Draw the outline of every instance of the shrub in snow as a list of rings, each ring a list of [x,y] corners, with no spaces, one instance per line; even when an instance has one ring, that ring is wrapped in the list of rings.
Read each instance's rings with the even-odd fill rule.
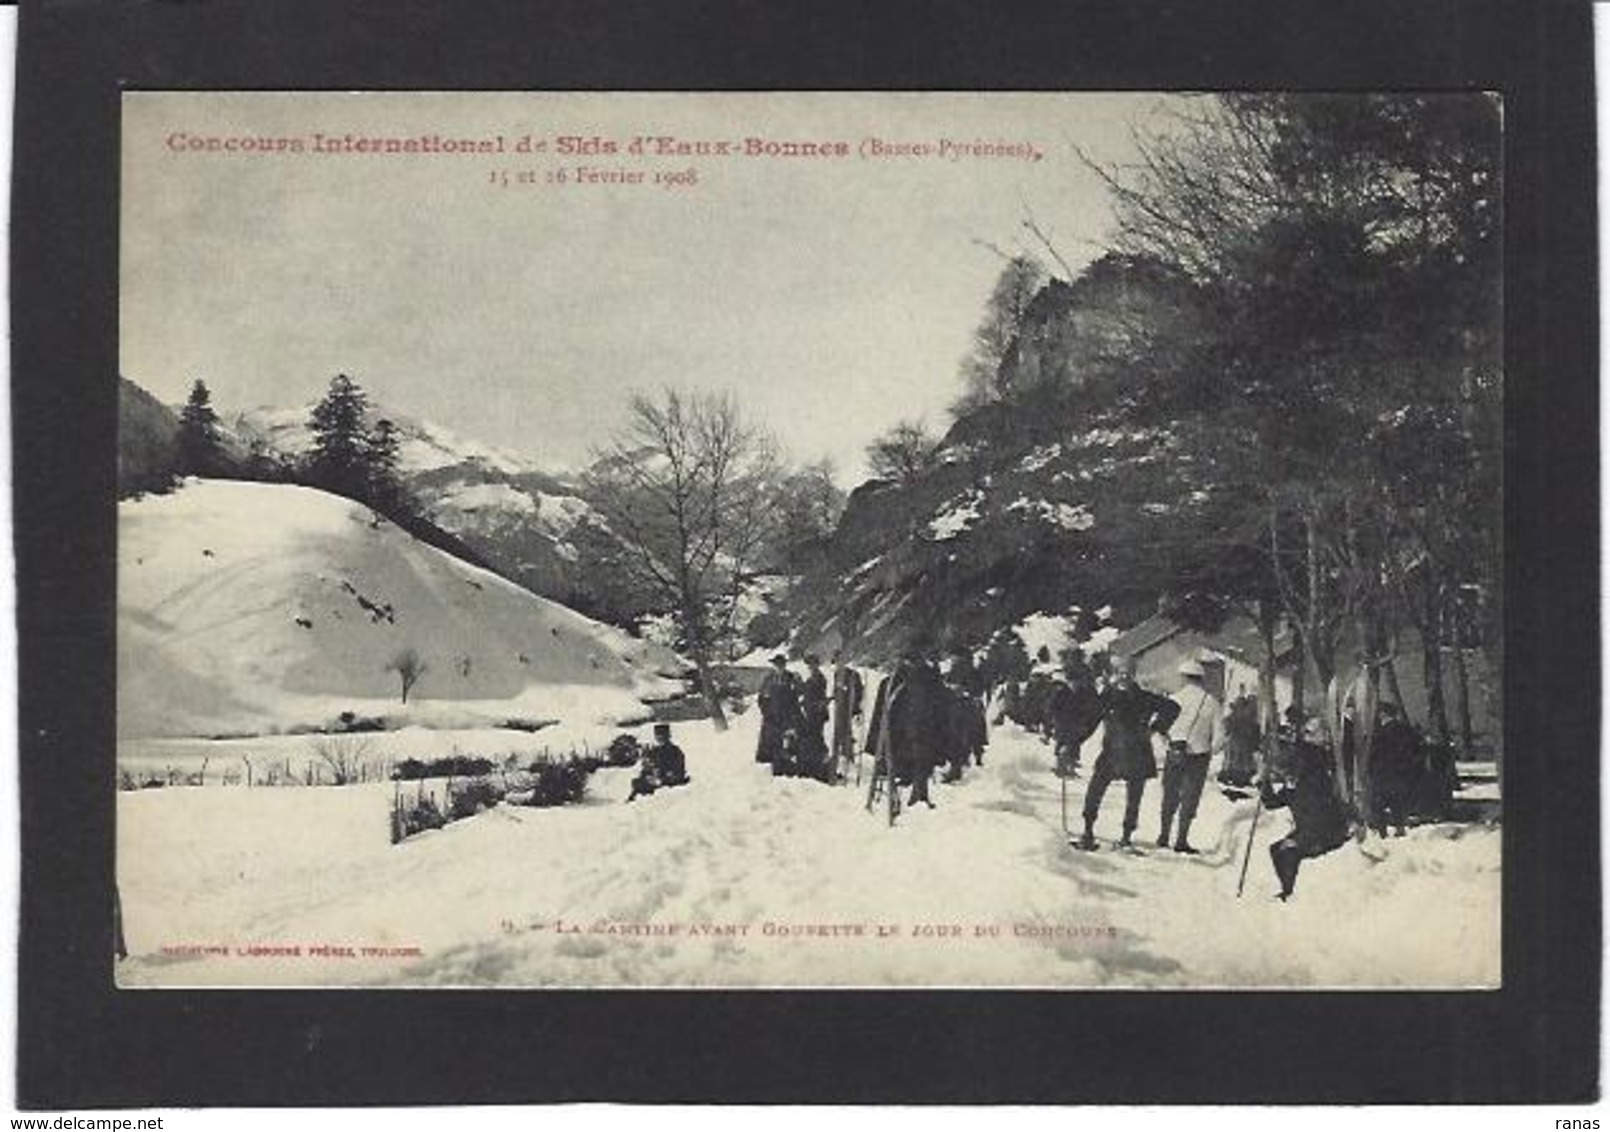
[[[641,744],[635,736],[624,733],[615,737],[607,747],[604,761],[606,765],[617,767],[635,766],[640,759],[642,751]]]
[[[579,802],[584,797],[588,780],[598,760],[584,760],[572,756],[561,760],[539,760],[529,765],[528,770],[531,780],[529,788],[509,795],[508,800],[517,804],[532,806],[555,806]]]
[[[335,723],[330,730],[341,733],[362,732],[377,732],[386,730],[386,722],[383,717],[361,716],[350,710],[345,710],[339,714]]]
[[[391,777],[395,780],[409,781],[439,777],[479,777],[491,774],[495,766],[489,758],[456,755],[424,760],[406,758],[395,764]]]
[[[399,797],[394,805],[392,816],[391,841],[395,844],[410,836],[427,830],[442,828],[449,819],[443,815],[435,800],[434,794],[420,794],[411,799]]]
[[[333,785],[341,786],[357,782],[364,776],[364,770],[372,751],[372,740],[341,735],[331,735],[314,741],[313,750],[319,761],[319,769],[327,773]],[[324,775],[320,774],[313,780],[322,782]]]
[[[447,792],[447,821],[454,821],[473,816],[496,805],[503,797],[503,790],[489,778],[476,777],[450,783]]]
[[[152,772],[145,772],[137,776],[132,772],[126,769],[119,769],[118,790],[129,791],[165,787],[167,783],[166,779]]]
[[[533,733],[553,724],[558,721],[552,720],[541,720],[517,717],[504,720],[500,725],[503,729],[514,730],[529,733]]]

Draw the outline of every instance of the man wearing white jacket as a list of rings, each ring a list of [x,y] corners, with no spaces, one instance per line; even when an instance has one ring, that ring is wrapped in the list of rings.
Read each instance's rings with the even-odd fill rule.
[[[1222,705],[1204,686],[1204,670],[1196,659],[1188,659],[1178,668],[1186,683],[1173,697],[1180,710],[1168,733],[1168,748],[1162,778],[1161,830],[1157,843],[1162,848],[1168,847],[1172,828],[1177,816],[1178,830],[1173,846],[1176,852],[1195,856],[1198,851],[1189,843],[1188,834],[1200,801],[1211,757],[1223,746]]]

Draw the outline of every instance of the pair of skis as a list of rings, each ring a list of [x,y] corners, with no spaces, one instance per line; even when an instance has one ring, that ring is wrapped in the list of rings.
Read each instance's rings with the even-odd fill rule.
[[[887,818],[889,826],[893,827],[900,810],[898,787],[891,774],[892,762],[889,738],[890,703],[886,702],[880,719],[874,746],[874,762],[868,790],[866,810],[872,812],[879,799],[881,790],[886,795]],[[859,781],[860,756],[857,757],[857,772]],[[887,699],[892,702],[892,694]]]

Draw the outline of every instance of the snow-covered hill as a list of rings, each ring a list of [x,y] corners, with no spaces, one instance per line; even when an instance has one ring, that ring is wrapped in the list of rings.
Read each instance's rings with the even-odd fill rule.
[[[677,687],[664,677],[680,667],[671,652],[630,637],[416,540],[362,505],[312,489],[285,485],[191,480],[174,493],[120,504],[119,659],[119,725],[122,736],[253,734],[329,725],[343,714],[440,725],[641,715],[640,696],[670,695]],[[426,666],[404,706],[395,660],[411,648]]]
[[[541,468],[537,462],[459,435],[439,425],[370,404],[369,420],[390,419],[398,432],[400,477],[430,521],[458,538],[502,574],[538,594],[598,612],[610,606],[598,593],[577,544],[582,537],[611,541],[607,524],[585,499],[573,478]],[[258,408],[224,416],[224,429],[242,451],[269,454],[282,459],[300,459],[313,443],[308,423],[313,404],[292,408]]]

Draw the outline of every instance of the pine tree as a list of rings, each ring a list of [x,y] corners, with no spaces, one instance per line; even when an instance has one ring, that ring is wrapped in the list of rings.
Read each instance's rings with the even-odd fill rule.
[[[313,410],[308,423],[315,439],[307,463],[307,476],[311,483],[326,490],[360,500],[367,496],[370,483],[368,471],[370,440],[364,423],[368,407],[367,397],[358,385],[343,373],[332,379],[327,394]]]
[[[217,416],[210,404],[210,393],[203,381],[198,379],[194,382],[191,392],[179,417],[179,427],[176,435],[177,469],[180,474],[205,476],[218,473],[222,468],[223,454]]]
[[[380,419],[364,439],[364,470],[367,480],[364,498],[371,506],[396,520],[413,513],[417,509],[399,477],[400,442],[397,429],[389,419]]]

